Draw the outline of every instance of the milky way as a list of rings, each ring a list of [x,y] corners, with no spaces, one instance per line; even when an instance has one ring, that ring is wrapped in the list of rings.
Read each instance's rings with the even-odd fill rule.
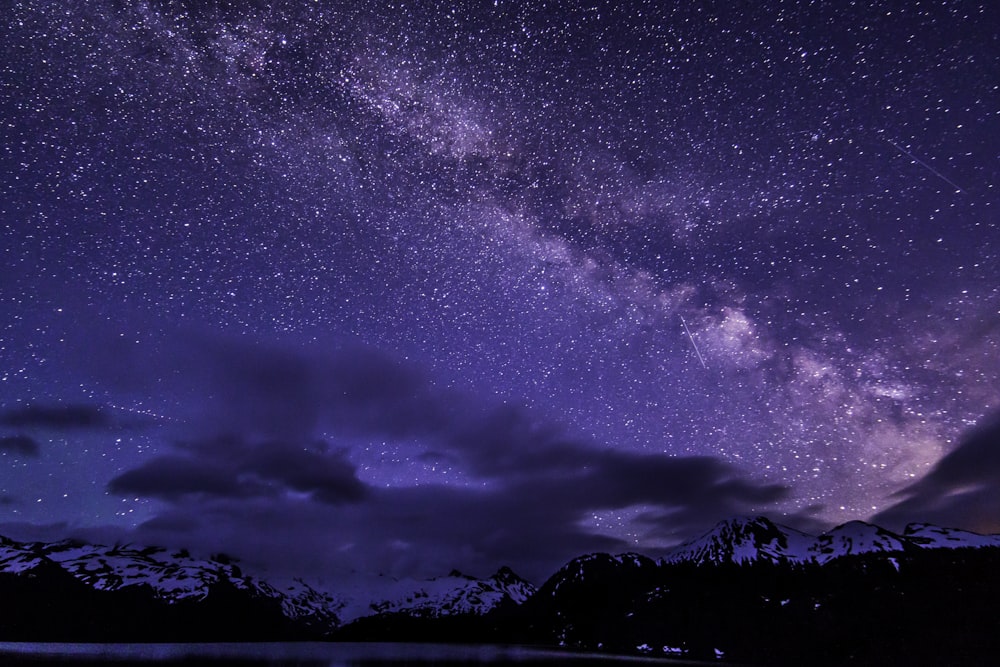
[[[287,539],[315,552],[300,563],[429,572],[505,559],[537,572],[585,548],[659,550],[727,513],[762,513],[797,525],[824,525],[886,513],[1000,404],[1000,236],[996,222],[1000,165],[999,15],[988,2],[748,3],[422,3],[102,2],[16,2],[4,12],[0,66],[0,240],[0,471],[0,521],[10,534],[69,532],[280,554]],[[1000,515],[977,518],[975,528],[1000,529]]]

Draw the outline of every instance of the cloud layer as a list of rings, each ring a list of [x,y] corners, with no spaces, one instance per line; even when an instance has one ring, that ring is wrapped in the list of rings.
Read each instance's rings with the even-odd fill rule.
[[[506,562],[533,576],[543,576],[565,560],[588,550],[625,550],[632,546],[626,535],[599,531],[591,521],[599,513],[639,511],[646,544],[677,540],[723,516],[768,508],[785,496],[786,488],[749,479],[733,466],[711,456],[681,457],[603,448],[522,407],[480,400],[473,394],[439,389],[420,371],[372,349],[354,347],[330,354],[317,354],[192,338],[178,360],[199,359],[192,384],[205,388],[204,414],[193,417],[174,447],[113,478],[107,487],[114,494],[158,499],[163,505],[156,517],[139,527],[136,539],[234,551],[240,549],[271,569],[313,568],[332,574],[366,570],[433,575],[453,566],[484,572]],[[452,471],[451,477],[419,475],[392,486],[364,480],[346,443],[389,441],[413,470],[437,462]]]

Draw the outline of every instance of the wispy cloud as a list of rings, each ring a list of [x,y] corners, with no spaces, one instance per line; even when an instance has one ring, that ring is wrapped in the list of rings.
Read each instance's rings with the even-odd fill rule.
[[[875,520],[897,527],[909,522],[928,522],[987,533],[1000,532],[1000,414],[995,414],[983,421],[963,438],[955,449],[939,460],[926,476],[896,494],[900,501],[876,516]]]
[[[111,423],[105,412],[98,406],[85,404],[43,405],[38,404],[10,408],[0,412],[0,425],[15,428],[31,428],[69,430],[107,427]]]
[[[0,437],[0,451],[34,457],[39,455],[40,447],[37,441],[29,436],[21,435],[8,436]]]

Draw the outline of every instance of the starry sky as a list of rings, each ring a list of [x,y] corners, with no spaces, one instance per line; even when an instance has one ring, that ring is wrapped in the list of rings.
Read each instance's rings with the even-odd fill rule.
[[[361,570],[429,576],[457,567],[484,575],[504,563],[535,579],[586,550],[658,552],[732,514],[763,514],[812,530],[854,519],[875,519],[897,529],[911,519],[1000,532],[1000,229],[1000,7],[986,1],[754,2],[298,2],[158,0],[73,3],[14,0],[0,14],[0,530],[14,538],[86,537],[224,550],[266,567],[344,576]]]

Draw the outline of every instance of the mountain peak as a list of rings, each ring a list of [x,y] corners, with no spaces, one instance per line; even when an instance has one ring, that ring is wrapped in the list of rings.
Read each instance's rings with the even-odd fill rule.
[[[920,548],[954,548],[977,547],[989,547],[1000,546],[1000,535],[983,535],[975,532],[952,528],[945,528],[926,523],[910,523],[904,528],[903,537]]]
[[[489,578],[501,584],[527,584],[528,582],[518,575],[509,567],[505,565],[500,568]]]
[[[912,547],[903,537],[878,526],[858,520],[854,520],[838,526],[817,537],[815,543],[810,550],[813,554],[813,560],[822,563],[847,555],[877,552],[900,552]]]
[[[742,527],[749,526],[767,528],[776,527],[775,523],[765,516],[761,515],[739,515],[720,520],[715,527],[725,526],[734,527]]]
[[[711,530],[699,538],[681,545],[665,558],[665,562],[691,561],[698,564],[745,563],[759,561],[779,562],[805,559],[813,538],[793,529],[776,524],[762,516],[752,517],[737,517],[721,521]]]
[[[943,528],[927,524],[909,524],[901,535],[861,520],[848,521],[818,536],[809,535],[759,516],[755,517],[736,517],[721,521],[711,530],[699,538],[681,545],[663,559],[664,563],[691,562],[698,564],[747,563],[759,561],[801,563],[813,562],[821,564],[845,556],[869,553],[896,553],[926,548],[1000,547],[1000,536],[984,535],[962,530]]]

